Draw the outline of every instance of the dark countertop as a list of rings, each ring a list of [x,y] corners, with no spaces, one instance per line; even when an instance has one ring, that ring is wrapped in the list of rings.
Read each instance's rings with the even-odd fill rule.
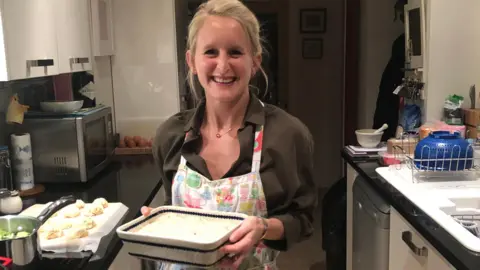
[[[387,182],[379,177],[375,171],[375,169],[381,166],[377,161],[369,160],[355,159],[349,156],[347,152],[343,149],[342,154],[343,159],[357,171],[379,194],[382,198],[399,212],[432,246],[436,248],[441,255],[453,266],[459,270],[480,269],[480,253],[471,251],[464,247],[452,236],[438,224]]]
[[[154,197],[158,192],[161,186],[160,178],[151,156],[119,157],[96,177],[87,183],[69,184],[51,184],[45,185],[46,191],[36,196],[24,198],[24,209],[34,204],[45,203],[56,200],[62,196],[73,194],[76,198],[84,200],[86,202],[90,202],[99,197],[103,197],[110,202],[120,202],[127,206],[129,210],[123,219],[118,225],[123,224],[139,216],[141,206],[150,204]],[[107,269],[113,261],[120,250],[122,243],[114,230],[110,234],[102,238],[99,248],[95,255],[90,252],[77,253],[65,255],[69,258],[52,258],[54,254],[47,254],[39,263],[35,265],[34,269],[66,269],[70,270],[79,269]]]

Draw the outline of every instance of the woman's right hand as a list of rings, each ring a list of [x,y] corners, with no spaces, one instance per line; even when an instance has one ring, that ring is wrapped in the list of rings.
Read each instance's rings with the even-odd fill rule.
[[[148,216],[151,212],[152,209],[154,209],[146,206],[142,206],[144,207],[141,207],[141,212],[143,216]]]

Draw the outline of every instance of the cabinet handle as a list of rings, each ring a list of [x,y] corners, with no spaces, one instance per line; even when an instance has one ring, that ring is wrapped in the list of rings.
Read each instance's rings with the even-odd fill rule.
[[[54,60],[52,59],[39,59],[35,60],[27,60],[26,62],[27,68],[36,67],[42,67],[53,66],[54,64]]]
[[[72,57],[74,58],[70,58],[70,63],[71,65],[76,64],[82,64],[89,63],[89,58],[87,57]]]
[[[415,245],[412,241],[412,233],[409,231],[406,231],[402,232],[402,239],[407,245],[410,249],[415,255],[423,257],[427,257],[428,255],[428,249],[425,247],[420,248]]]

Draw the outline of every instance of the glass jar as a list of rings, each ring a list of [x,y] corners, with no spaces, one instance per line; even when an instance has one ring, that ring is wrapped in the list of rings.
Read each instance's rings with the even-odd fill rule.
[[[8,147],[6,146],[0,146],[0,188],[4,188],[8,190],[13,190],[13,183],[12,178],[11,165]]]

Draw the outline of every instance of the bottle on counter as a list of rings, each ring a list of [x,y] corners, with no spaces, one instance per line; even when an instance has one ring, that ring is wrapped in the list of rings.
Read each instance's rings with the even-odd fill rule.
[[[475,144],[478,144],[476,145],[480,144],[480,125],[477,125],[476,129],[477,133],[476,136],[476,140]]]

